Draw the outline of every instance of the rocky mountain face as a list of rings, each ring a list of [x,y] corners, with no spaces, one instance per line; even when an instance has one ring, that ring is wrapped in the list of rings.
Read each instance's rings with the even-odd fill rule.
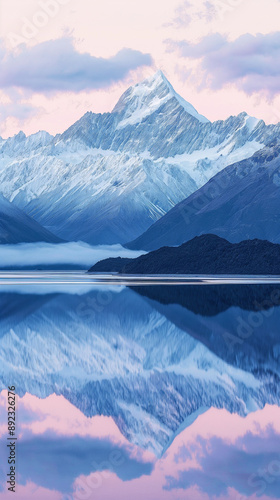
[[[68,240],[83,240],[93,244],[104,243],[124,243],[138,237],[173,207],[198,189],[217,173],[228,165],[249,157],[279,135],[280,126],[266,126],[264,122],[250,117],[245,113],[220,121],[211,123],[178,95],[162,73],[158,73],[126,91],[111,113],[97,114],[89,112],[62,134],[54,137],[42,131],[27,138],[22,132],[12,138],[0,141],[0,190],[6,198],[57,235]]]
[[[215,176],[201,188],[176,206],[138,238],[126,246],[135,249],[154,250],[166,245],[171,246],[179,245],[199,235],[211,233],[225,238],[233,243],[248,239],[263,239],[280,244],[280,144],[275,142],[257,152],[250,158],[229,166]]]
[[[68,294],[59,294],[49,285],[48,294],[7,293],[0,295],[1,314],[0,360],[0,390],[5,389],[12,379],[20,396],[27,392],[42,398],[54,393],[61,394],[88,416],[100,415],[111,416],[125,437],[134,443],[159,455],[169,446],[178,431],[189,425],[201,413],[210,407],[223,408],[243,416],[268,404],[279,404],[279,307],[274,307],[262,315],[263,321],[251,334],[241,338],[238,333],[244,322],[248,325],[248,312],[236,307],[230,307],[216,316],[205,317],[175,303],[167,305],[140,295],[129,289],[120,289],[110,292],[105,288],[82,295],[75,294],[73,290]]]

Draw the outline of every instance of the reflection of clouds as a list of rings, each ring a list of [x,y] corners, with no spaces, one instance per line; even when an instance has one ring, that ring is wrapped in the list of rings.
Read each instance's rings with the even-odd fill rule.
[[[37,500],[72,500],[72,499],[65,497],[61,492],[48,489],[49,488],[44,488],[32,482],[29,482],[24,485],[17,484],[16,488],[16,492],[13,496],[14,499],[19,500],[28,500],[32,499]],[[1,493],[0,491],[0,500],[9,500],[12,496],[10,491],[8,496],[5,490]]]
[[[111,441],[125,444],[126,440],[122,435],[111,417],[106,417],[96,416],[92,418],[87,417],[77,408],[62,396],[52,395],[42,400],[34,396],[27,394],[20,400],[20,425],[25,431],[35,435],[39,435],[48,432],[52,432],[60,436],[67,436],[69,437],[77,435],[81,437],[104,438],[109,436]]]
[[[249,431],[244,437],[240,438],[234,443],[228,443],[219,438],[213,437],[209,440],[199,438],[197,442],[197,447],[193,454],[198,455],[198,461],[201,469],[191,468],[187,470],[179,470],[175,476],[167,476],[164,488],[168,490],[187,489],[194,484],[198,485],[201,490],[211,495],[219,495],[226,494],[229,486],[232,487],[241,494],[249,495],[260,490],[262,486],[261,471],[266,471],[269,473],[270,468],[270,464],[280,464],[280,435],[275,433],[274,429],[271,426],[262,436],[256,436]],[[265,490],[266,494],[271,497],[280,498],[280,469],[278,465],[278,474],[276,466],[274,467],[275,473],[268,479]],[[185,452],[183,447],[181,453]]]
[[[71,437],[62,437],[54,436],[51,432],[41,436],[36,436],[26,439],[22,438],[18,450],[18,461],[20,465],[20,471],[21,483],[26,483],[26,481],[34,481],[44,487],[61,491],[65,493],[70,493],[72,485],[77,477],[83,474],[87,476],[96,471],[109,470],[115,474],[123,481],[128,481],[142,476],[151,474],[153,468],[153,464],[142,461],[130,456],[129,449],[124,446],[117,446],[108,439],[88,438],[83,438],[79,436]],[[112,461],[113,454],[118,452],[118,459],[116,462]]]
[[[21,438],[19,445],[19,484],[20,499],[40,498],[48,500],[79,499],[78,488],[82,485],[85,498],[103,500],[141,500],[143,496],[147,500],[235,500],[256,499],[269,500],[280,497],[280,469],[276,467],[280,462],[280,409],[275,406],[267,406],[245,418],[230,414],[225,410],[212,409],[200,416],[193,424],[178,435],[162,458],[155,462],[152,455],[129,443],[120,433],[113,420],[107,417],[88,418],[61,396],[53,395],[43,400],[27,395],[19,399],[18,421]],[[0,396],[1,424],[3,419],[6,396],[4,391]],[[112,459],[112,453],[118,453],[117,460]],[[0,500],[6,500],[4,493],[0,493]],[[266,479],[260,476],[264,472]],[[6,462],[1,458],[1,464]]]
[[[18,435],[21,441],[17,451],[19,467],[20,484],[35,483],[46,489],[48,488],[66,493],[70,493],[72,485],[78,476],[84,475],[88,476],[95,471],[109,470],[123,481],[131,480],[152,472],[153,464],[153,456],[136,448],[123,437],[112,419],[108,417],[100,417],[88,418],[61,396],[53,395],[43,400],[30,395],[18,399]],[[7,392],[3,391],[0,396],[1,420],[6,418],[5,411],[7,396]],[[6,463],[3,450],[1,454],[1,463]],[[5,436],[6,428],[3,424],[3,433],[1,437]]]

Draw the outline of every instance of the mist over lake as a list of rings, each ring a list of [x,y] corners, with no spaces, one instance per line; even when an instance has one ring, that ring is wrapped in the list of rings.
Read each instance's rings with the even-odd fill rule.
[[[87,269],[100,260],[111,257],[136,257],[146,252],[128,250],[119,245],[106,245],[92,246],[83,242],[75,242],[59,244],[52,244],[41,242],[43,243],[23,243],[15,245],[4,245],[0,246],[0,269],[7,269],[30,268],[38,267],[47,268],[60,268]]]

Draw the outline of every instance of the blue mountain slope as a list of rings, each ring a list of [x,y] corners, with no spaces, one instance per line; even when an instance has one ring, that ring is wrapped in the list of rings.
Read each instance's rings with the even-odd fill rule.
[[[179,204],[152,226],[141,236],[126,246],[135,249],[154,250],[166,245],[171,246],[177,246],[199,235],[210,233],[223,237],[232,242],[239,242],[246,239],[265,239],[275,243],[280,243],[280,145],[274,144],[256,153],[249,159],[229,166],[215,176],[205,185]]]
[[[62,241],[44,228],[38,223],[15,206],[7,201],[1,194],[0,196],[0,244],[12,244],[24,242],[42,242],[57,243]]]

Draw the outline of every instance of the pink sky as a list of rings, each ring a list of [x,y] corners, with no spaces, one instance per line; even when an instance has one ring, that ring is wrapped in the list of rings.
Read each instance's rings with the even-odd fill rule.
[[[104,0],[100,2],[69,0],[2,0],[0,7],[0,35],[5,56],[18,53],[22,42],[31,47],[50,40],[71,36],[76,50],[81,53],[88,53],[95,57],[110,58],[125,47],[151,56],[154,62],[148,67],[143,66],[130,72],[107,88],[74,91],[70,89],[53,93],[23,90],[18,81],[18,87],[0,89],[1,135],[6,138],[22,129],[27,134],[43,129],[53,134],[63,131],[87,111],[100,112],[110,111],[124,90],[130,85],[153,73],[157,69],[162,69],[177,91],[203,114],[212,120],[222,119],[245,110],[251,115],[264,119],[268,124],[280,121],[280,98],[277,92],[270,96],[265,95],[266,78],[259,77],[261,90],[244,93],[242,79],[225,85],[221,88],[214,88],[210,85],[199,88],[201,81],[201,60],[183,57],[177,50],[169,52],[170,42],[186,41],[193,44],[214,33],[220,34],[230,43],[247,33],[269,35],[279,30],[280,0],[200,0],[178,1],[141,0],[141,2],[128,0]],[[48,2],[55,2],[52,15],[44,13],[43,6]],[[275,67],[279,67],[278,52],[275,56]]]

